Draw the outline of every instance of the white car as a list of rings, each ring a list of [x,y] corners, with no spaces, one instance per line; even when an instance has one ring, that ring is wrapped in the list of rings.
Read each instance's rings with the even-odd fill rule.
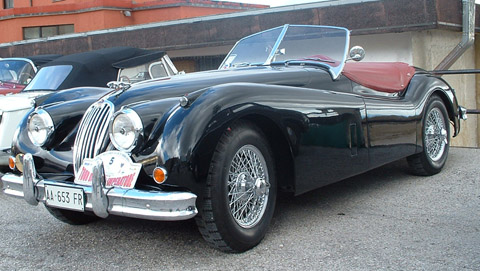
[[[20,92],[30,82],[37,72],[39,67],[63,55],[52,55],[43,55],[31,56],[19,58],[0,58],[0,96],[3,95],[11,94]]]

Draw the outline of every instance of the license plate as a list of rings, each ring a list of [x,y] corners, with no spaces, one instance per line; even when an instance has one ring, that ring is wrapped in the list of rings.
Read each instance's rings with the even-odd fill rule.
[[[74,210],[79,211],[84,211],[85,201],[85,195],[83,189],[58,186],[50,185],[45,185],[45,192],[46,204],[51,207],[58,207],[58,208]]]

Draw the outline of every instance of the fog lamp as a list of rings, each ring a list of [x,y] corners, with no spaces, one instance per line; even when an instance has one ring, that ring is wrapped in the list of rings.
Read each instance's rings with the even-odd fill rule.
[[[10,156],[9,159],[9,160],[8,164],[10,169],[13,170],[15,169],[15,158]]]
[[[153,172],[153,179],[159,184],[163,184],[161,183],[165,182],[168,177],[168,174],[166,170],[162,167],[156,167]]]

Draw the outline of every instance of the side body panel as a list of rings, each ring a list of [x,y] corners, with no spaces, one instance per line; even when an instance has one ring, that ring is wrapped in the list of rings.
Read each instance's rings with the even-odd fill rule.
[[[369,153],[369,157],[371,164],[371,169],[379,166],[405,157],[414,154],[416,149],[417,131],[417,125],[418,119],[416,115],[416,109],[412,102],[401,97],[365,97],[366,110],[368,123]]]
[[[306,101],[294,109],[303,113],[308,122],[306,129],[299,134],[300,142],[295,156],[295,194],[300,194],[311,190],[349,177],[358,174],[367,170],[369,166],[368,152],[365,135],[366,125],[366,117],[365,106],[361,97],[339,93],[327,93],[319,95],[319,102]]]

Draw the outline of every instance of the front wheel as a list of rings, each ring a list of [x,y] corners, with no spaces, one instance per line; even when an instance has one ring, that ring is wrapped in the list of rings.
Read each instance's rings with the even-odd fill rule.
[[[269,145],[261,131],[255,126],[247,122],[240,122],[228,129],[221,138],[215,150],[207,179],[205,194],[195,221],[203,237],[211,246],[226,252],[241,252],[253,248],[263,239],[273,215],[277,191],[273,158]]]
[[[423,124],[422,132],[423,150],[421,153],[413,155],[407,158],[408,163],[414,174],[428,176],[436,174],[441,171],[446,162],[448,156],[450,135],[449,122],[447,111],[443,102],[438,96],[432,96],[429,100],[426,108],[424,117],[422,122]]]

